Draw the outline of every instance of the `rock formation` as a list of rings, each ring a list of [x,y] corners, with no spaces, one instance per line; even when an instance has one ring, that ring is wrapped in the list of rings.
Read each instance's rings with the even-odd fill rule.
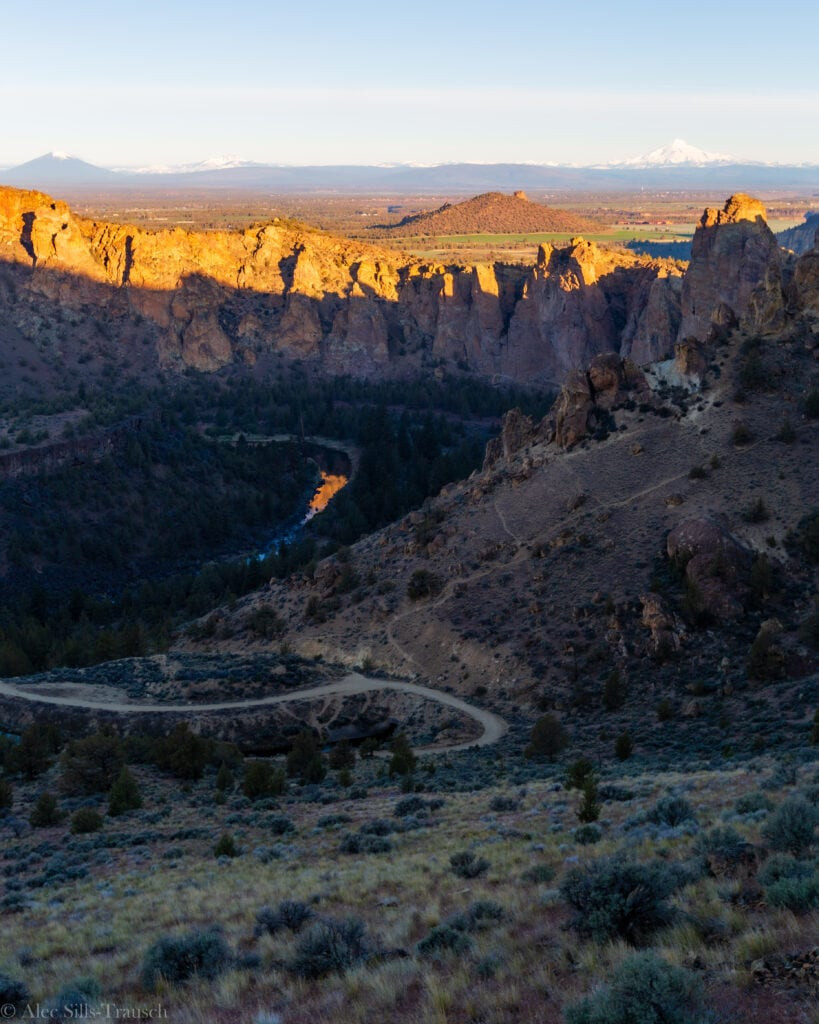
[[[554,438],[559,447],[570,448],[600,428],[604,428],[610,412],[631,400],[643,402],[650,400],[650,391],[644,375],[630,360],[624,360],[612,352],[596,357],[591,363],[587,371],[572,371],[563,387],[550,416],[554,426]]]
[[[667,551],[669,558],[684,570],[689,587],[690,602],[695,613],[707,615],[718,622],[739,618],[743,613],[743,601],[748,592],[748,576],[752,561],[752,551],[735,538],[716,517],[700,517],[683,520],[668,534]]]
[[[722,210],[706,209],[694,236],[690,263],[682,283],[682,319],[678,336],[681,341],[690,337],[704,342],[741,323],[752,330],[766,332],[782,329],[785,318],[785,304],[783,292],[782,260],[777,240],[765,221],[766,211],[759,201],[743,194],[730,196]]]
[[[787,230],[777,233],[776,237],[778,242],[782,247],[791,251],[798,255],[811,251],[819,245],[819,211],[810,211],[805,214],[803,223]]]
[[[690,346],[739,323],[757,332],[778,330],[795,312],[803,316],[813,339],[819,325],[819,270],[815,251],[797,259],[782,252],[764,221],[762,204],[746,196],[733,196],[721,211],[706,210],[694,239],[692,262],[683,278],[680,264],[598,246],[576,237],[567,248],[541,247],[534,265],[445,266],[414,261],[400,254],[281,221],[237,232],[146,231],[135,227],[81,220],[64,204],[41,193],[0,188],[0,335],[23,336],[57,365],[71,353],[78,363],[99,354],[174,369],[216,370],[238,360],[251,365],[267,353],[310,362],[327,373],[372,378],[409,376],[440,368],[529,383],[559,385],[598,356],[610,353],[640,366],[674,357],[676,340],[680,373],[699,377],[706,360]],[[587,382],[578,378],[570,386],[583,392]],[[579,392],[575,404],[591,400]]]
[[[0,188],[0,304],[7,300],[15,328],[41,346],[50,339],[56,352],[74,336],[80,345],[101,324],[110,338],[126,345],[136,322],[155,346],[160,366],[211,371],[238,359],[251,363],[266,351],[315,362],[329,372],[366,377],[415,374],[424,366],[443,365],[524,381],[560,383],[569,371],[603,352],[626,350],[651,359],[672,354],[676,264],[607,249],[576,239],[568,249],[543,248],[534,268],[500,264],[454,268],[411,261],[401,255],[278,221],[241,232],[146,231],[135,227],[80,220],[65,204],[40,193]]]

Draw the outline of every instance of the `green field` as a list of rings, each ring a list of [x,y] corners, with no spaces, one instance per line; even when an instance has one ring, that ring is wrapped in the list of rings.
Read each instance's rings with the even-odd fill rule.
[[[413,247],[420,242],[456,246],[479,246],[483,247],[509,245],[534,245],[546,243],[568,243],[579,233],[565,232],[549,233],[468,234],[462,235],[408,236],[393,240],[402,247]],[[585,233],[580,236],[589,241],[602,242],[630,241],[634,239],[660,241],[673,241],[686,240],[692,237],[695,225],[680,225],[678,231],[667,228],[660,229],[651,227],[620,228],[596,233]]]

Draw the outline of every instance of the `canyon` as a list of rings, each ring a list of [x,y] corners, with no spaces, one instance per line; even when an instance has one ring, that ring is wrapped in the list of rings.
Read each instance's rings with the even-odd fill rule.
[[[0,188],[0,300],[6,338],[51,367],[101,359],[143,369],[215,371],[235,363],[252,366],[276,357],[304,361],[324,373],[374,379],[411,377],[430,372],[471,373],[498,379],[555,386],[598,354],[613,352],[641,366],[674,357],[676,345],[740,323],[755,331],[779,331],[787,318],[815,332],[815,255],[784,253],[766,223],[763,204],[744,195],[732,196],[721,211],[707,211],[697,232],[690,266],[602,247],[575,237],[566,248],[541,245],[534,265],[503,264],[448,266],[419,262],[397,252],[329,235],[294,222],[279,220],[244,231],[187,232],[181,229],[151,232],[127,225],[82,220],[64,203],[42,193]]]

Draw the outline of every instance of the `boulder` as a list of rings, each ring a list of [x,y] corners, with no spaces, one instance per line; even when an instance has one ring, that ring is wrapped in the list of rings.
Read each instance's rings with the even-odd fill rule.
[[[689,598],[694,610],[719,622],[740,618],[744,611],[743,602],[748,593],[748,577],[753,559],[751,550],[734,537],[720,520],[711,515],[683,520],[671,531],[667,539],[667,554],[671,560],[684,567],[685,577],[689,585]]]
[[[643,373],[629,360],[620,358],[616,353],[607,353],[592,360],[586,373],[576,370],[571,373],[563,386],[550,415],[554,425],[554,439],[559,446],[569,448],[591,434],[600,424],[605,422],[608,414],[630,400],[647,401],[651,398],[649,387]]]

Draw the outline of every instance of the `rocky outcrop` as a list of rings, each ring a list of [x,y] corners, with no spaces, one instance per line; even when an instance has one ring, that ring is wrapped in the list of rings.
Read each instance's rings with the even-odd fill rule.
[[[142,430],[144,423],[142,416],[134,416],[105,431],[78,438],[50,442],[7,452],[0,453],[0,480],[16,479],[20,477],[52,473],[63,467],[99,462],[122,448],[134,434]]]
[[[486,446],[483,469],[487,470],[502,462],[510,462],[516,454],[529,445],[547,439],[549,431],[546,418],[538,424],[515,407],[509,411],[502,417],[500,433],[498,437],[490,439]]]
[[[631,358],[636,365],[643,366],[669,358],[671,354],[670,342],[677,338],[681,322],[681,307],[682,277],[675,274],[661,274],[650,282],[645,302],[634,325],[633,333],[626,330],[620,349],[620,355]]]
[[[819,211],[810,211],[805,214],[804,223],[778,233],[776,237],[778,242],[782,247],[791,251],[798,255],[811,251],[819,245]]]
[[[527,279],[509,327],[508,342],[501,359],[501,372],[515,379],[537,379],[559,383],[574,369],[588,364],[595,355],[632,348],[636,339],[643,352],[652,347],[651,332],[662,319],[662,297],[667,299],[672,290],[656,293],[648,316],[643,320],[651,301],[651,286],[660,274],[680,273],[675,265],[667,262],[661,266],[643,259],[635,261],[623,252],[603,249],[582,239],[575,239],[566,250],[541,245],[536,265]],[[652,346],[664,356],[671,354],[672,337],[667,335],[664,343],[657,337]]]
[[[819,353],[819,243],[815,248],[805,253],[796,261],[790,286],[790,293],[793,305],[801,318],[805,328],[805,342],[815,353]]]
[[[650,638],[649,645],[651,654],[655,657],[662,659],[681,648],[684,631],[677,617],[666,605],[662,598],[657,594],[652,592],[641,596],[640,600],[642,607],[641,624],[650,631]]]
[[[703,380],[707,367],[707,358],[703,344],[693,338],[686,338],[676,343],[674,352],[675,360],[675,370],[681,377],[694,378],[699,381]]]
[[[777,241],[766,222],[766,211],[761,202],[742,193],[729,198],[722,210],[706,209],[694,236],[690,263],[682,282],[682,318],[678,334],[679,340],[691,338],[704,342],[741,323],[753,331],[764,332],[781,329],[785,321],[785,306],[781,255]]]
[[[409,375],[425,367],[442,366],[527,382],[560,383],[573,368],[587,364],[597,353],[629,351],[646,360],[671,355],[680,268],[671,262],[605,249],[576,238],[567,249],[542,248],[534,267],[498,264],[454,268],[411,261],[398,254],[280,221],[239,232],[146,231],[136,227],[81,220],[64,204],[40,193],[0,188],[0,304],[11,307],[9,317],[15,329],[39,345],[51,343],[56,354],[83,345],[98,332],[125,348],[139,340],[153,342],[160,367],[212,371],[238,359],[250,364],[267,351],[316,363],[330,373],[369,377]]]
[[[630,401],[649,401],[651,397],[648,384],[643,374],[630,360],[623,360],[613,352],[594,358],[586,371],[574,370],[566,381],[551,413],[554,440],[560,446],[568,449],[605,426],[612,411]]]
[[[729,532],[725,525],[714,517],[700,517],[683,520],[669,534],[667,540],[667,555],[678,567],[683,568],[688,587],[688,598],[692,611],[722,622],[740,617],[744,612],[743,604],[748,592],[748,576],[752,561],[752,552]]]

